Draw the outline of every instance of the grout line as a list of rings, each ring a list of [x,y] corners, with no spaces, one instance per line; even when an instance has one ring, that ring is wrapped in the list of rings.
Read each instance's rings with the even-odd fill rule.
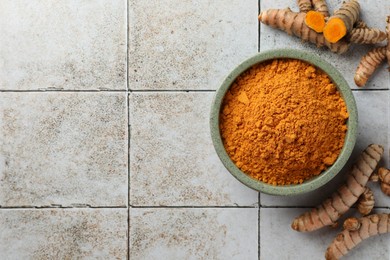
[[[373,91],[387,91],[390,89],[388,88],[371,89],[366,89],[362,88],[364,89],[350,89],[354,92],[358,92]]]
[[[27,90],[0,90],[0,93],[51,93],[55,92],[74,93],[130,93],[155,92],[188,92],[186,93],[193,92],[216,92],[216,89],[145,89],[131,90],[129,87],[128,75],[126,81],[126,89],[120,90],[99,89],[93,90],[76,90],[54,89],[49,89]],[[356,92],[363,91],[361,92],[368,91],[389,91],[390,89],[388,88],[368,89],[360,88],[358,89],[351,89],[351,91]],[[260,53],[260,41],[258,50]],[[128,74],[128,68],[125,73]],[[126,58],[128,64],[128,57],[127,59]]]
[[[261,201],[261,192],[258,192],[258,204],[259,208],[263,207]]]
[[[130,205],[130,208],[139,209],[193,209],[191,208],[198,209],[211,209],[215,208],[216,209],[221,208],[234,209],[238,209],[242,208],[247,209],[252,209],[259,208],[256,206],[136,206]]]
[[[129,0],[126,0],[126,87],[127,93],[130,89],[129,82],[129,45],[129,29],[130,31],[129,24]]]
[[[120,90],[99,89],[93,90],[76,90],[54,89],[49,89],[27,90],[0,90],[0,93],[51,93],[55,92],[74,93],[127,93],[135,92],[133,93],[144,92],[188,92],[215,92],[215,89],[146,89],[130,90],[129,85],[128,76],[126,76],[126,88],[128,89]],[[390,90],[389,88],[380,88],[376,89],[351,89],[351,91],[355,92],[364,91],[386,91]],[[260,40],[258,43],[258,50],[260,53]],[[126,72],[128,75],[128,68]],[[127,60],[127,65],[128,63],[128,57]]]
[[[99,93],[99,92],[103,93],[107,92],[120,93],[142,92],[214,92],[217,90],[213,89],[176,89],[145,89],[133,90],[129,89],[129,85],[128,78],[126,79],[127,83],[127,89],[119,90],[112,90],[104,89],[98,90],[100,89],[94,90],[75,90],[53,89],[49,89],[27,90],[0,90],[0,93],[4,92],[5,93],[44,93],[63,92],[68,93],[66,92],[73,93]],[[127,58],[127,62],[128,64],[128,60]],[[128,74],[128,69],[127,72]]]
[[[131,193],[130,184],[130,162],[131,164],[130,155],[130,149],[131,131],[130,126],[131,122],[130,117],[130,95],[128,94],[126,98],[127,98],[127,176],[128,194],[127,192],[128,197],[127,200],[128,198],[127,206],[131,205],[130,204]]]
[[[91,90],[76,90],[56,89],[39,89],[37,90],[0,90],[0,93],[4,92],[5,93],[49,93],[58,92],[81,93],[102,93],[106,92],[111,93],[109,92],[118,93],[126,93],[127,91],[126,89],[120,90],[99,89]]]
[[[41,210],[50,209],[127,209],[127,206],[91,206],[87,205],[73,206],[65,206],[59,205],[57,206],[0,206],[0,211],[3,210],[14,210],[12,209],[19,210],[30,209],[34,210],[38,210],[43,209]]]
[[[185,89],[176,89],[178,90],[172,89],[167,89],[151,90],[145,89],[143,90],[130,90],[130,92],[138,93],[141,92],[141,93],[144,92],[188,92],[214,92],[217,90],[213,89],[207,89],[203,90],[189,89],[183,90]]]
[[[126,48],[127,46],[126,55],[126,101],[127,107],[126,111],[127,119],[127,156],[127,196],[127,206],[126,204],[127,210],[127,243],[126,247],[127,249],[127,253],[126,258],[129,260],[130,258],[130,206],[129,208],[130,202],[130,101],[130,97],[129,66],[129,37],[130,33],[129,20],[130,19],[129,14],[129,0],[126,0]]]
[[[128,134],[127,139],[128,137],[127,144],[127,193],[128,197],[127,198],[127,211],[128,217],[127,224],[128,222],[127,237],[127,260],[131,259],[130,258],[130,196],[131,191],[130,188],[130,133],[130,97],[129,92],[126,96],[127,100],[127,132]]]
[[[195,209],[217,209],[221,208],[232,209],[254,209],[258,208],[267,209],[292,209],[296,208],[301,209],[309,208],[313,208],[316,206],[263,206],[259,207],[255,206],[134,206],[130,205],[130,207],[124,206],[8,206],[0,207],[0,211],[2,210],[15,209],[38,209],[36,210],[43,209],[125,209],[129,208],[140,209]],[[375,206],[374,209],[390,209],[390,207],[382,206]],[[356,207],[351,207],[354,208]]]
[[[259,206],[258,213],[258,260],[262,259],[261,258],[261,237],[260,222],[261,218],[260,220],[261,216],[261,209]]]
[[[265,209],[272,208],[276,209],[281,208],[292,208],[290,209],[299,208],[312,208],[316,207],[316,205],[306,206],[288,206],[290,205],[282,206],[274,205],[268,206],[270,205],[266,206],[268,205],[263,205],[260,207]]]
[[[137,209],[257,209],[255,208],[262,209],[292,209],[296,208],[301,209],[309,208],[313,208],[316,206],[263,206],[259,207],[255,206],[131,206],[133,205],[127,206],[87,206],[83,205],[81,206],[3,206],[5,207],[0,206],[0,210],[22,210],[26,209],[31,210],[59,209],[119,209],[128,209],[132,208]],[[375,206],[374,209],[390,209],[390,207],[382,206]],[[355,208],[354,206],[350,208]]]

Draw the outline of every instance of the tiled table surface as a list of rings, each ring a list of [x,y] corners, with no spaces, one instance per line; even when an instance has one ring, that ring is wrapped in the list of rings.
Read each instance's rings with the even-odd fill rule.
[[[353,72],[366,47],[355,47],[347,54],[340,57],[257,23],[258,10],[271,8],[296,7],[295,1],[219,0],[190,1],[186,0],[138,1],[133,0],[49,1],[0,0],[0,259],[76,259],[80,258],[127,259],[322,259],[326,248],[338,231],[328,228],[307,235],[295,232],[290,229],[291,220],[306,208],[317,204],[334,190],[342,175],[323,188],[309,194],[288,198],[258,194],[239,183],[225,170],[215,153],[209,136],[208,115],[214,92],[223,78],[240,61],[260,51],[281,47],[290,47],[312,51],[334,65],[343,73],[353,89],[359,111],[359,134],[353,158],[369,143],[381,143],[387,148],[383,164],[389,167],[389,75],[384,64],[364,89],[357,89],[353,82]],[[390,235],[371,238],[352,252],[346,259],[390,259]],[[371,26],[385,28],[385,16],[390,14],[390,3],[385,0],[374,1],[360,0],[363,18]],[[390,198],[384,196],[374,184],[377,212],[390,212]],[[332,9],[342,1],[328,1]]]

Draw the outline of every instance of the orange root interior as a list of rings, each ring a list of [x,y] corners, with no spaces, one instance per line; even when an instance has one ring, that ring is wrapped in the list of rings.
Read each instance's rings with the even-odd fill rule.
[[[325,25],[325,16],[321,13],[317,11],[310,11],[306,14],[305,21],[306,25],[310,28],[319,33],[323,32]]]
[[[335,17],[335,18],[330,19],[326,24],[323,30],[323,32],[325,39],[331,43],[335,43],[337,42],[347,34],[347,29],[345,24],[343,20],[339,18]]]

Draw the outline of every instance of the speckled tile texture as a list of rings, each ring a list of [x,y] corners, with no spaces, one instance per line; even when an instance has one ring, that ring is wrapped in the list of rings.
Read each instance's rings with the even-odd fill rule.
[[[185,92],[151,93],[130,93],[130,100],[130,187],[130,205],[135,206],[253,206],[258,202],[257,193],[242,185],[228,173],[219,160],[212,146],[208,123],[210,107],[213,96],[212,92],[206,92],[189,93]]]
[[[1,209],[0,214],[0,259],[127,259],[127,209],[50,209],[30,210],[32,209],[9,210]]]
[[[270,8],[297,8],[297,1],[219,0],[153,0],[149,1],[125,0],[74,0],[48,1],[0,0],[0,259],[129,259],[133,260],[176,259],[237,259],[241,260],[324,259],[325,250],[341,228],[325,228],[312,233],[298,233],[291,229],[291,221],[301,213],[318,204],[338,188],[358,154],[371,142],[384,145],[385,151],[381,165],[390,167],[389,146],[390,125],[389,100],[390,77],[385,65],[381,66],[365,87],[358,89],[353,83],[353,75],[360,58],[371,46],[355,46],[345,55],[336,55],[259,23],[258,12]],[[353,91],[359,114],[358,138],[353,154],[342,172],[322,188],[300,196],[280,197],[261,194],[243,185],[224,168],[212,145],[209,122],[211,106],[215,91],[234,67],[253,54],[276,48],[295,48],[314,53],[334,65],[345,77]],[[369,239],[353,250],[345,259],[390,259],[390,234]],[[371,26],[385,29],[385,16],[390,14],[390,3],[385,0],[360,0],[362,18]],[[381,192],[377,183],[369,183],[375,195],[375,212],[390,213],[390,198]],[[331,11],[340,5],[343,0],[328,0]],[[357,214],[354,206],[341,220]]]
[[[126,88],[126,0],[104,1],[99,0],[85,1],[74,0],[54,1],[39,0],[35,1],[13,0],[1,0],[0,5],[0,90],[73,89],[83,90],[90,89],[104,89],[117,90]]]
[[[0,206],[46,206],[55,205],[70,206],[74,204],[87,204],[93,206],[127,206],[127,124],[126,97],[125,93],[60,93],[48,92],[22,93],[0,92]]]
[[[207,1],[178,0],[149,1],[141,1],[129,0],[129,35],[129,75],[130,89],[139,90],[143,89],[152,90],[160,89],[193,90],[215,90],[224,78],[236,64],[258,51],[258,24],[257,20],[258,10],[258,0],[246,0],[244,5],[241,0],[226,1],[222,0]]]
[[[258,255],[257,249],[258,243],[257,244],[258,236],[257,232],[258,226],[258,209],[233,209],[229,208],[221,209],[194,209],[185,208],[181,209],[131,209],[130,230],[130,259],[148,259],[152,260],[165,259],[256,259]]]

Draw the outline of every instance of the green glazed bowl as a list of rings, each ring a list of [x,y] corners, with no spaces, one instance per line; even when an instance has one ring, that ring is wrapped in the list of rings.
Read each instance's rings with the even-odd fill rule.
[[[290,49],[278,49],[259,53],[239,64],[226,78],[216,92],[212,105],[210,120],[210,125],[211,135],[214,147],[220,159],[226,168],[234,177],[247,186],[255,190],[265,193],[275,195],[285,195],[283,196],[302,194],[316,189],[322,186],[328,182],[339,173],[348,160],[355,145],[357,135],[358,115],[355,100],[348,84],[343,77],[332,65],[315,55],[307,52]],[[339,156],[333,165],[319,175],[306,181],[301,184],[280,186],[274,186],[260,181],[251,177],[240,170],[230,158],[225,149],[222,140],[219,127],[219,115],[223,99],[227,91],[238,76],[252,66],[259,63],[277,58],[289,58],[301,60],[309,63],[325,72],[335,84],[345,102],[349,116],[347,123],[348,128],[345,139],[344,145]]]

